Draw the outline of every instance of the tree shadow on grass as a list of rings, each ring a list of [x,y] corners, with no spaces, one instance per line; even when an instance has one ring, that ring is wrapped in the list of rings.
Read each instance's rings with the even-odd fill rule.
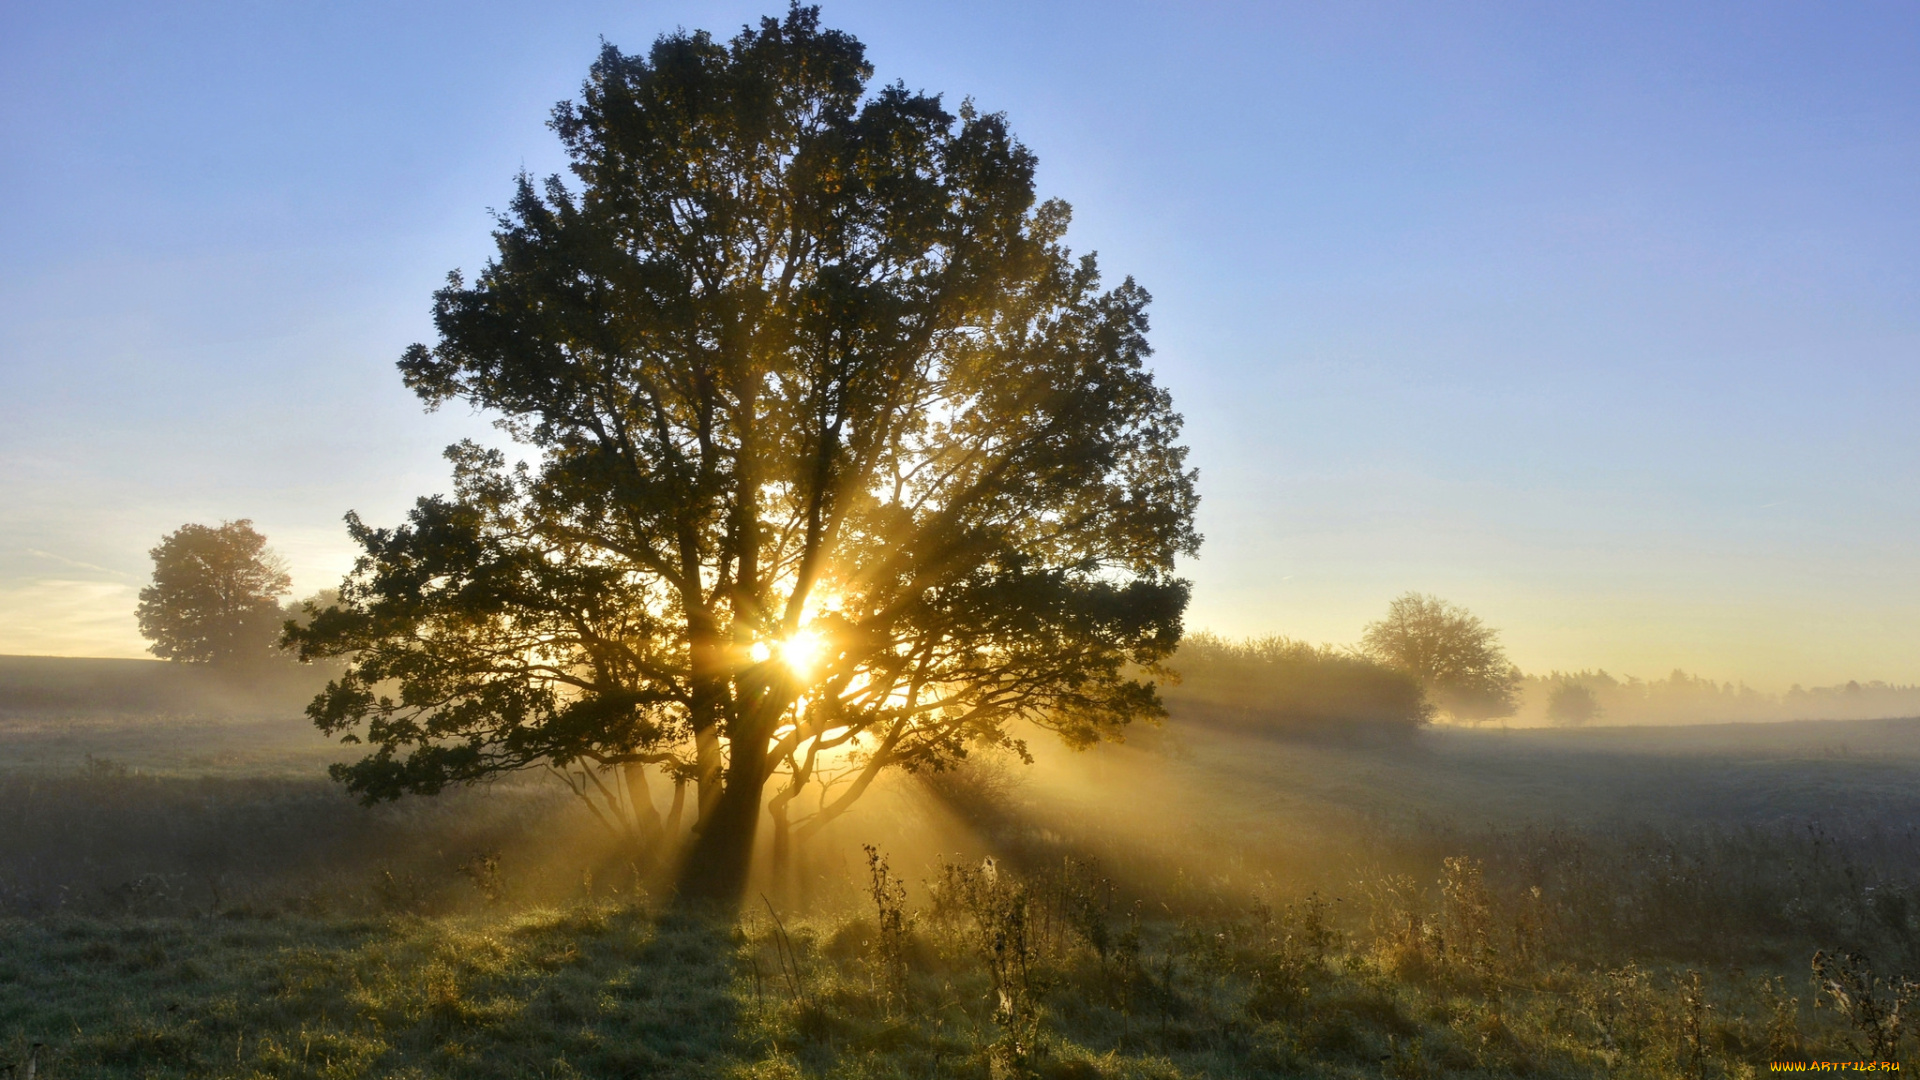
[[[586,904],[483,918],[344,920],[19,920],[0,939],[0,969],[24,976],[21,995],[0,1007],[0,1066],[13,1043],[46,1041],[62,1075],[109,1077],[294,1077],[424,1076],[458,1078],[710,1076],[743,1060],[732,941],[728,927],[713,921],[609,905]]]
[[[670,910],[656,919],[653,936],[636,956],[634,964],[607,984],[609,993],[619,1004],[608,1018],[625,1043],[621,1053],[606,1055],[609,1066],[625,1066],[649,1075],[674,1075],[683,1071],[705,1073],[736,1058],[741,1049],[738,1028],[740,1016],[734,991],[734,948],[729,928],[717,919]]]

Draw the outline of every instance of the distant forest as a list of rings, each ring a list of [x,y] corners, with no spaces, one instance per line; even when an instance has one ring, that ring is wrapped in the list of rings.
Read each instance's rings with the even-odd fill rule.
[[[1605,725],[1673,724],[1778,720],[1863,719],[1920,716],[1920,686],[1851,681],[1840,685],[1806,688],[1796,684],[1784,693],[1767,693],[1742,684],[1719,682],[1676,669],[1663,679],[1647,680],[1595,670],[1525,676],[1521,684],[1519,710],[1508,722],[1520,725],[1549,724],[1548,703],[1555,688],[1570,684],[1590,690],[1601,712],[1590,722]]]
[[[1312,645],[1278,636],[1237,642],[1204,633],[1190,635],[1167,665],[1179,674],[1160,689],[1174,718],[1295,733],[1407,734],[1435,717],[1418,684],[1399,671],[1349,649]],[[1556,689],[1569,685],[1588,689],[1598,713],[1586,722],[1595,725],[1658,725],[1777,720],[1870,719],[1920,716],[1920,686],[1892,685],[1878,681],[1809,688],[1796,685],[1784,693],[1766,693],[1741,684],[1719,682],[1676,670],[1663,679],[1648,680],[1591,670],[1521,676],[1515,714],[1490,722],[1515,726],[1568,725],[1550,714],[1549,702]]]

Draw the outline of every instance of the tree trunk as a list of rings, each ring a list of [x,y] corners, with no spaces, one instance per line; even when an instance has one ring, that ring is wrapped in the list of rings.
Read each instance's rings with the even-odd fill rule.
[[[664,832],[662,817],[653,801],[644,763],[626,763],[622,771],[628,800],[637,831],[644,846],[650,850],[660,847]]]
[[[776,894],[782,903],[791,906],[794,899],[795,860],[794,831],[790,822],[789,808],[810,780],[814,758],[810,755],[787,758],[791,768],[787,781],[767,800],[767,811],[773,823],[770,875]]]
[[[737,738],[732,741],[725,786],[714,801],[711,813],[703,813],[679,874],[678,897],[683,904],[732,912],[743,898],[747,884],[760,814],[764,787],[770,775],[765,736]]]
[[[686,797],[687,780],[676,777],[671,805],[663,826],[665,842],[670,850],[678,847],[682,837],[682,828]]]
[[[793,898],[792,881],[793,861],[792,831],[786,812],[786,803],[777,795],[769,808],[772,821],[770,873],[772,887],[777,898],[784,905],[791,906]]]
[[[710,724],[695,731],[696,747],[696,821],[704,821],[714,810],[724,788],[720,736],[714,725]]]
[[[729,785],[715,801],[712,811],[701,821],[681,867],[677,895],[681,901],[694,906],[716,908],[731,912],[744,897],[760,813],[758,785]]]

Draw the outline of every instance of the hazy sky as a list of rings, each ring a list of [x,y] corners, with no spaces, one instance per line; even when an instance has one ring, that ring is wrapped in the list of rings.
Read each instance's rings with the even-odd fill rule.
[[[1402,590],[1433,591],[1484,615],[1527,670],[1594,666],[1653,676],[1676,666],[1770,688],[1864,678],[1920,682],[1920,7],[1909,4],[1334,4],[828,3],[824,19],[864,40],[880,76],[1003,111],[1042,161],[1042,187],[1076,206],[1072,243],[1151,289],[1158,369],[1185,415],[1204,500],[1192,626],[1348,642]],[[301,593],[334,583],[350,561],[341,514],[392,524],[415,496],[447,487],[440,447],[486,426],[457,408],[425,416],[392,369],[407,343],[430,339],[429,295],[450,268],[478,268],[514,172],[561,166],[546,112],[577,89],[601,37],[634,51],[675,25],[729,33],[774,3],[410,4],[0,4],[0,652],[140,655],[131,610],[157,537],[184,522],[251,517],[292,564]]]

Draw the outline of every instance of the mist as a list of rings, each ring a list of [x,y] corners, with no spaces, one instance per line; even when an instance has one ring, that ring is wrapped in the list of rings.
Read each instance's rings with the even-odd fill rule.
[[[1920,1057],[1920,377],[1915,366],[1920,14],[1901,8],[891,4],[205,5],[163,10],[110,1],[0,10],[0,315],[0,1078],[125,1080],[1750,1080],[1777,1072],[1899,1071]]]

